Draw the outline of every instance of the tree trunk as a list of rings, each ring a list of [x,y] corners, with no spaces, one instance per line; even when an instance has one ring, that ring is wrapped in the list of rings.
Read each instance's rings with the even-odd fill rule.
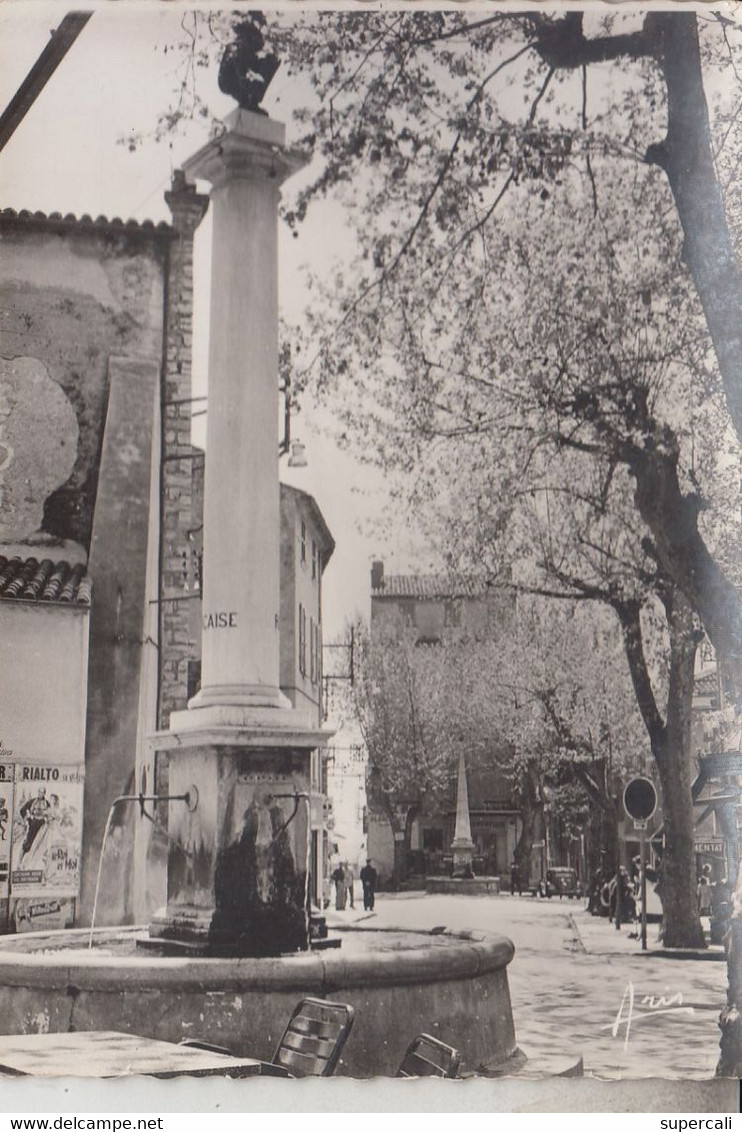
[[[695,858],[693,848],[693,815],[690,748],[694,666],[697,640],[690,603],[678,587],[674,586],[663,596],[670,637],[670,670],[665,721],[656,704],[643,648],[639,603],[618,604],[617,609],[623,631],[627,657],[638,703],[649,736],[652,754],[658,768],[662,788],[666,845],[663,861],[662,892],[664,920],[664,942],[667,947],[703,947],[704,943],[696,896]]]
[[[699,50],[696,15],[690,12],[652,13],[660,34],[661,58],[668,94],[668,131],[664,144],[647,157],[660,163],[669,180],[685,236],[685,257],[704,311],[724,383],[729,412],[738,437],[742,440],[742,326],[738,315],[742,305],[742,272],[732,244],[714,166]],[[742,886],[738,877],[733,901],[729,948],[727,1006],[721,1016],[721,1055],[717,1071],[720,1075],[741,1076],[742,1068]],[[735,695],[739,698],[741,657],[739,601],[737,597],[731,649],[706,627],[721,659],[730,667]],[[731,600],[727,593],[720,594],[716,617],[728,615]],[[692,600],[693,596],[686,584],[685,591]]]
[[[683,495],[678,476],[679,447],[677,438],[668,427],[648,436],[646,447],[631,446],[626,453],[626,462],[636,482],[635,500],[642,518],[652,532],[654,552],[663,570],[683,591],[703,623],[704,628],[725,666],[737,697],[742,691],[740,672],[742,665],[742,600],[736,588],[726,577],[708,550],[698,528],[698,502],[694,497]]]
[[[665,821],[665,845],[663,877],[663,941],[666,947],[704,948],[705,941],[698,910],[696,869],[694,848],[691,755],[691,713],[697,639],[691,607],[682,592],[676,589],[667,605],[671,655],[666,724],[662,738],[653,752],[659,770]]]
[[[705,948],[705,940],[699,916],[696,888],[695,857],[693,842],[693,817],[690,801],[690,775],[681,773],[676,761],[667,750],[658,764],[663,803],[665,843],[662,872],[663,940],[665,946],[671,948]]]
[[[536,820],[541,807],[538,789],[538,778],[534,771],[529,768],[524,773],[520,791],[520,813],[522,825],[521,833],[516,846],[514,854],[521,884],[526,887],[530,884],[532,855]]]
[[[406,877],[407,854],[406,843],[403,839],[397,837],[397,830],[392,826],[394,838],[394,861],[391,882],[392,888],[395,892],[399,890],[402,882]]]
[[[393,840],[393,853],[392,872],[390,880],[390,884],[393,891],[398,891],[402,880],[406,873],[406,859],[405,842],[396,835],[401,832],[397,808],[387,795],[379,792],[374,800],[388,822]]]
[[[647,15],[647,30],[656,33],[657,55],[666,82],[668,105],[668,125],[665,141],[649,149],[646,159],[661,166],[667,175],[685,237],[684,258],[691,274],[705,315],[724,384],[728,409],[738,437],[742,442],[742,326],[739,315],[742,305],[742,270],[734,250],[713,159],[712,141],[705,95],[696,16],[694,12],[672,11]]]

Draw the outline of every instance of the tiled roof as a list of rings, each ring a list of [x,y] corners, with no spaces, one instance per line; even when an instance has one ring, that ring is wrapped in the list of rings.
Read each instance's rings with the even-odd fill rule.
[[[372,597],[389,597],[393,598],[408,597],[420,599],[432,599],[485,596],[492,592],[485,580],[471,577],[456,575],[384,575],[381,586],[372,588]]]
[[[716,697],[718,694],[718,679],[716,671],[711,671],[695,678],[694,683],[694,695],[699,696],[707,696]]]
[[[72,604],[89,606],[91,598],[91,585],[83,564],[72,565],[63,561],[55,563],[50,559],[39,560],[33,557],[24,560],[18,556],[10,558],[0,555],[0,600],[11,599]]]
[[[18,211],[10,208],[0,210],[0,223],[43,225],[46,228],[65,228],[72,227],[120,233],[143,233],[165,235],[171,233],[171,226],[165,222],[155,224],[152,220],[137,221],[132,219],[125,221],[117,217],[111,218],[101,215],[94,219],[87,213],[78,218],[70,212],[64,216],[58,212],[47,214],[40,211],[32,212],[26,209]]]

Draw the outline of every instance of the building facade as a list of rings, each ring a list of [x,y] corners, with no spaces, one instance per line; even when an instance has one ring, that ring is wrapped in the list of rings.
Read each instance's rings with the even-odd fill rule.
[[[371,569],[371,636],[393,634],[399,629],[412,632],[418,645],[436,647],[445,638],[467,637],[475,651],[478,641],[502,639],[504,648],[514,613],[514,600],[508,593],[492,590],[475,578],[434,575],[386,575],[382,561],[375,561]],[[402,802],[395,822],[370,803],[368,817],[368,855],[373,859],[384,882],[400,871],[400,848],[403,844],[402,868],[407,877],[450,872],[456,812],[456,762],[454,758],[446,798],[433,810],[416,813],[411,822]],[[475,849],[474,864],[476,873],[506,874],[520,834],[519,811],[512,798],[512,785],[496,764],[502,764],[502,759],[493,757],[499,749],[499,737],[492,735],[493,758],[489,766],[471,766],[468,771],[470,822]],[[369,796],[372,801],[374,792],[371,786]]]
[[[282,483],[280,500],[281,514],[281,564],[279,672],[281,689],[295,708],[309,709],[318,727],[323,721],[322,580],[324,571],[334,551],[335,543],[318,505],[312,495]],[[313,899],[319,907],[323,903],[323,880],[328,874],[329,849],[327,823],[327,749],[317,749],[311,755],[310,850],[310,885]]]

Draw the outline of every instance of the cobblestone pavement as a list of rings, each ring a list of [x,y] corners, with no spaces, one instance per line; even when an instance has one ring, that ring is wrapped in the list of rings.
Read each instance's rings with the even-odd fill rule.
[[[517,952],[509,968],[509,982],[518,1044],[533,1059],[582,1054],[586,1072],[604,1078],[647,1077],[706,1079],[713,1076],[718,1054],[718,1016],[726,995],[726,964],[697,958],[681,960],[640,951],[638,942],[628,938],[628,928],[618,932],[606,920],[590,917],[579,901],[540,900],[528,896],[470,897],[411,894],[378,896],[375,911],[367,926],[477,928],[503,934],[513,940]],[[331,921],[353,922],[366,916],[357,902],[355,912],[333,913]],[[649,925],[650,945],[656,940],[657,926]],[[627,1022],[633,993],[633,1009],[630,1026]]]

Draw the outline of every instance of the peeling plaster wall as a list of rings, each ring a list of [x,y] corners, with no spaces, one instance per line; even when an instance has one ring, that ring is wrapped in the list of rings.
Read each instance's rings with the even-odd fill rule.
[[[108,359],[110,355],[161,358],[164,240],[148,241],[123,233],[114,237],[106,229],[70,227],[64,231],[48,231],[40,224],[12,222],[0,217],[0,356],[5,359],[29,357],[39,360],[68,397],[76,413],[79,431],[75,465],[67,481],[46,499],[42,529],[49,534],[78,541],[88,550],[97,488],[97,468],[108,397]]]
[[[144,629],[149,602],[157,599],[146,569],[153,535],[150,520],[153,469],[157,466],[160,440],[154,407],[159,396],[163,363],[164,307],[170,228],[13,215],[0,213],[0,360],[17,367],[19,358],[27,359],[62,390],[76,417],[77,437],[69,428],[63,438],[75,448],[71,471],[48,495],[45,484],[31,484],[44,499],[38,528],[13,532],[13,545],[36,555],[41,544],[48,556],[70,557],[71,542],[78,557],[88,555],[88,571],[92,579],[86,735],[86,770],[82,892],[77,922],[84,923],[90,914],[100,844],[110,801],[134,786],[141,669],[147,643]],[[115,822],[99,923],[130,920],[134,815],[122,809]],[[29,416],[27,444],[40,431]],[[151,727],[157,726],[153,703]]]

